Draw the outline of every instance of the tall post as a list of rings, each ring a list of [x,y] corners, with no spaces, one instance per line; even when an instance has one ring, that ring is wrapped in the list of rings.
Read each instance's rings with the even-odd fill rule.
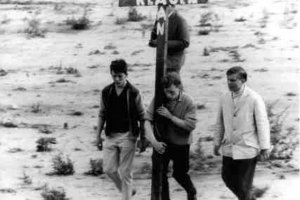
[[[207,3],[209,0],[119,0],[119,7],[132,6],[158,6],[157,21],[156,27],[157,31],[157,43],[156,62],[155,87],[154,108],[155,110],[163,104],[163,99],[164,93],[161,81],[165,74],[166,70],[166,62],[168,34],[168,19],[167,6],[171,4],[178,5],[194,4]],[[162,188],[163,184],[162,179],[163,168],[162,155],[153,150],[152,161],[152,175],[151,196],[151,200],[163,200],[162,193]],[[155,136],[158,141],[164,141],[164,118],[154,114],[154,132]]]
[[[157,41],[156,64],[155,88],[154,105],[154,110],[163,105],[163,101],[164,93],[163,88],[161,84],[161,81],[165,74],[166,70],[167,40],[168,42],[168,24],[167,5],[158,4],[158,7],[156,29],[157,31]],[[163,182],[162,178],[163,170],[163,162],[162,155],[157,152],[153,149],[152,162],[152,173],[151,196],[151,200],[162,200],[162,192]],[[160,141],[164,141],[164,119],[155,112],[154,117],[154,132],[156,139]]]

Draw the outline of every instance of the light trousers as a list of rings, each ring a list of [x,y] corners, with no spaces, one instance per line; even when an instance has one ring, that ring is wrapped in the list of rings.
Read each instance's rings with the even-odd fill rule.
[[[107,137],[104,144],[103,165],[104,172],[106,173],[115,184],[117,188],[122,194],[122,200],[130,200],[132,193],[132,173],[131,169],[134,158],[136,146],[136,140],[130,133],[126,132],[127,133],[114,133],[112,137]]]

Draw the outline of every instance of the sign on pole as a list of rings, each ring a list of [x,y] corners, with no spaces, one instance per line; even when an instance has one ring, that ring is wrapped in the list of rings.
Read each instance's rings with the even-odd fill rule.
[[[178,5],[195,4],[205,3],[208,1],[206,0],[119,0],[119,5],[120,7],[129,6],[158,6],[159,4],[166,5]]]

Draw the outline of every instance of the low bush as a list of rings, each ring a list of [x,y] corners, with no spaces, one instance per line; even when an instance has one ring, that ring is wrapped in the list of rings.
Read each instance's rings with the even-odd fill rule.
[[[36,141],[37,145],[37,150],[35,151],[40,152],[48,152],[52,150],[51,147],[52,144],[56,144],[56,138],[50,137],[44,137],[40,138]]]
[[[102,175],[103,173],[103,160],[101,159],[96,159],[98,160],[92,159],[90,159],[90,165],[91,169],[87,172],[85,172],[86,175],[90,175],[95,176]]]
[[[65,191],[63,188],[51,189],[47,188],[49,187],[45,187],[43,192],[41,193],[41,197],[42,196],[44,200],[68,200],[70,199],[66,197],[66,195]]]
[[[273,149],[270,156],[271,159],[291,159],[293,155],[295,150],[299,144],[298,136],[297,135],[297,131],[295,131],[295,128],[291,127],[286,130],[284,130],[284,123],[286,118],[288,114],[287,112],[289,107],[286,107],[281,110],[277,112],[274,111],[275,105],[276,107],[279,101],[277,100],[267,104],[267,112],[269,120],[270,125],[271,139],[271,144],[273,145]]]
[[[24,32],[27,36],[27,38],[28,38],[43,37],[41,38],[45,37],[46,32],[47,30],[41,27],[41,23],[40,19],[36,18],[38,17],[33,17],[33,18],[27,21],[27,28],[25,28]]]
[[[53,172],[46,174],[49,175],[71,175],[75,173],[73,163],[70,159],[69,157],[64,158],[60,153],[59,155],[55,156],[52,160],[52,162]]]
[[[132,7],[131,7],[128,13],[128,21],[133,21],[135,22],[144,20],[146,17],[141,14],[137,12],[136,8]]]

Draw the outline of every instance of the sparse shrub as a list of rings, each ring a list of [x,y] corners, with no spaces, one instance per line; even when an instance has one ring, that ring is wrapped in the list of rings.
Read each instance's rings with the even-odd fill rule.
[[[194,151],[190,154],[191,168],[191,169],[196,170],[201,170],[205,169],[205,162],[207,159],[204,152],[202,148],[202,141],[200,137],[197,142],[197,145]]]
[[[31,112],[36,113],[40,113],[42,110],[40,104],[41,103],[34,103],[31,107]]]
[[[54,131],[50,129],[48,125],[43,125],[38,128],[38,129],[40,133],[50,134]]]
[[[237,18],[233,21],[238,22],[243,22],[247,20],[243,17],[238,17],[240,18]]]
[[[262,15],[262,17],[259,22],[260,23],[260,27],[262,28],[266,28],[267,24],[269,20],[269,13],[267,12],[268,11],[264,9],[262,12],[263,12]]]
[[[46,186],[41,194],[41,196],[42,196],[44,200],[68,200],[70,199],[66,197],[66,194],[64,188],[60,187],[56,189],[50,189],[47,187]]]
[[[46,174],[49,175],[70,175],[74,174],[75,171],[74,170],[73,162],[71,161],[69,157],[64,158],[60,153],[59,155],[55,156],[52,160],[52,162],[53,172]]]
[[[46,152],[51,151],[51,146],[52,144],[56,144],[56,138],[50,137],[41,137],[43,138],[39,138],[36,142],[37,143],[37,147],[36,151],[39,152]]]
[[[82,116],[83,114],[83,112],[79,111],[74,111],[70,113],[70,115],[77,116]]]
[[[0,76],[6,76],[8,74],[7,71],[3,70],[5,69],[0,69]]]
[[[103,48],[106,50],[111,50],[116,49],[116,46],[110,43],[110,44],[107,45]]]
[[[98,160],[92,159],[90,159],[90,165],[91,169],[87,172],[84,174],[88,175],[97,176],[103,174],[103,160],[101,159],[96,159]]]
[[[255,187],[252,188],[253,196],[257,198],[259,198],[263,197],[263,196],[269,188],[269,186],[266,186],[261,188]]]
[[[56,81],[58,83],[64,83],[71,82],[71,81],[64,78],[61,78]]]
[[[205,104],[197,104],[196,106],[198,110],[202,110],[206,108]]]
[[[17,148],[12,148],[7,151],[10,153],[16,153],[24,151],[23,150],[23,149],[16,147]]]
[[[146,17],[141,15],[141,14],[137,12],[136,8],[132,7],[129,9],[128,16],[128,21],[133,21],[135,22],[144,20]]]
[[[242,59],[241,56],[241,54],[237,51],[239,50],[231,50],[233,51],[229,51],[229,56],[233,58],[231,59],[235,62],[244,62],[245,60],[246,59]]]
[[[285,95],[291,97],[297,96],[298,95],[292,92],[289,92]]]
[[[200,15],[199,24],[198,26],[199,28],[198,34],[201,35],[207,35],[213,30],[217,32],[218,31],[220,26],[221,26],[219,22],[220,22],[219,16],[215,13],[211,12],[205,12]]]
[[[0,193],[16,193],[16,190],[9,188],[0,188]]]
[[[31,19],[27,21],[28,25],[28,26],[24,31],[26,34],[28,39],[29,38],[42,37],[42,38],[45,37],[46,29],[42,28],[41,29],[41,25],[40,18],[39,20],[36,16]]]
[[[84,11],[82,16],[76,19],[73,16],[70,20],[69,17],[66,21],[66,24],[71,26],[73,28],[71,29],[78,30],[84,30],[89,28],[90,26],[91,21],[89,20],[88,15],[88,6],[87,4],[84,8]]]
[[[267,112],[269,120],[270,125],[271,139],[271,144],[274,146],[270,156],[271,159],[291,159],[293,155],[294,151],[297,147],[299,143],[298,137],[296,132],[293,127],[289,128],[288,128],[286,132],[283,131],[284,123],[285,120],[287,116],[287,113],[288,107],[286,107],[282,110],[276,113],[275,114],[274,108],[277,104],[279,101],[277,100],[267,104]]]
[[[55,3],[54,6],[54,10],[58,12],[59,11],[63,10],[64,6],[64,5],[59,3]]]
[[[115,24],[118,25],[122,25],[126,23],[127,21],[127,19],[125,18],[118,18],[120,17],[116,18]]]
[[[28,176],[24,171],[23,173],[23,177],[19,178],[22,180],[23,180],[23,185],[31,185],[32,183],[32,178],[29,177],[31,176]]]
[[[138,168],[134,171],[134,177],[137,178],[142,179],[149,178],[151,177],[152,169],[151,164],[148,162],[144,162],[140,164]]]
[[[6,17],[8,16],[4,15],[0,22],[0,24],[7,24],[12,20],[10,19]]]
[[[209,50],[205,47],[203,50],[203,56],[209,56],[210,55]]]
[[[280,141],[280,134],[282,133],[283,125],[285,119],[287,115],[287,111],[288,107],[285,108],[281,111],[277,113],[274,112],[274,108],[277,104],[280,101],[278,100],[277,100],[270,103],[266,106],[268,118],[269,119],[271,136],[271,141],[272,143],[276,143]]]

